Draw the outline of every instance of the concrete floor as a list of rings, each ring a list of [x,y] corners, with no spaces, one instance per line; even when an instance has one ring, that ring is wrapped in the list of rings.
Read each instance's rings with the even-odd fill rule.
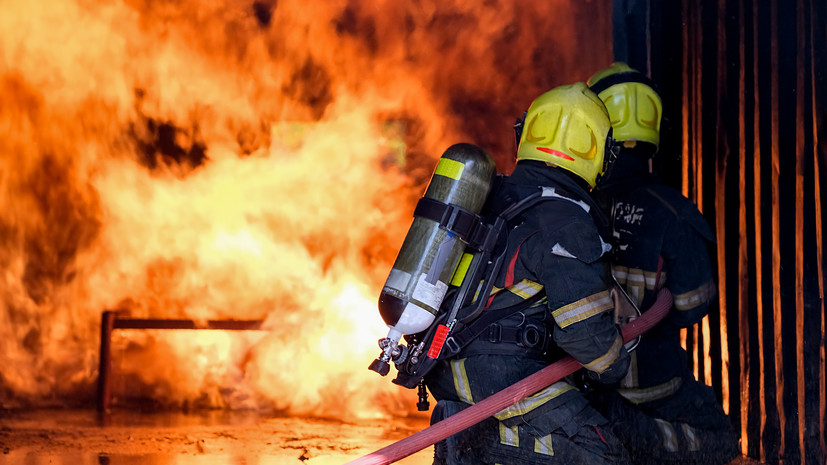
[[[0,412],[0,464],[40,465],[135,464],[159,465],[222,464],[256,465],[295,464],[317,465],[342,464],[383,447],[427,427],[427,417],[394,420],[345,423],[321,419],[273,418],[245,412],[149,413],[118,411],[102,416],[93,411],[75,410],[43,410],[32,412]],[[433,449],[429,448],[397,462],[406,465],[423,465],[431,463]]]
[[[300,464],[311,465],[340,465],[377,450],[427,427],[427,414],[401,419],[347,423],[323,419],[266,417],[252,412],[203,411],[195,413],[167,412],[145,413],[116,409],[104,416],[93,410],[0,411],[0,464],[19,465],[198,465],[205,464],[260,465]],[[432,463],[433,448],[429,447],[396,463],[403,465],[428,465]],[[739,458],[730,465],[761,465],[751,459]]]

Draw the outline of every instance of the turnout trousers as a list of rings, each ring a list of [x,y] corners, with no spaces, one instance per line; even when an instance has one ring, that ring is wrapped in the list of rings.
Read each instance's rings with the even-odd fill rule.
[[[727,464],[739,455],[738,438],[728,418],[717,401],[711,388],[693,379],[684,380],[679,390],[667,398],[635,405],[614,391],[596,393],[590,397],[594,404],[609,420],[612,430],[624,445],[635,465],[718,465]]]
[[[532,464],[601,465],[630,464],[628,455],[609,427],[607,420],[588,404],[585,398],[570,384],[562,380],[485,420],[436,444],[434,461],[435,465],[498,464],[507,465]],[[545,362],[516,357],[488,355],[451,361],[434,369],[428,378],[428,387],[438,401],[430,419],[432,424],[447,418],[547,365]]]

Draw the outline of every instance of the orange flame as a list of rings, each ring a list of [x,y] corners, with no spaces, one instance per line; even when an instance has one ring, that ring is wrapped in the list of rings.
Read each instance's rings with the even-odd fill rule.
[[[266,319],[266,333],[122,331],[115,337],[117,391],[125,396],[146,394],[170,404],[236,408],[271,408],[291,414],[378,416],[406,412],[415,397],[366,369],[386,331],[376,309],[376,298],[410,221],[413,201],[421,194],[437,156],[452,142],[478,142],[509,163],[510,124],[535,95],[557,84],[583,79],[609,61],[608,33],[577,33],[570,18],[580,11],[562,1],[518,8],[519,2],[481,6],[474,2],[357,2],[287,1],[162,3],[136,0],[104,5],[80,0],[73,2],[5,2],[0,27],[0,229],[4,278],[0,307],[0,407],[90,401],[96,376],[99,315],[106,308],[125,308],[135,317],[213,319]],[[581,38],[588,53],[551,46],[539,33]],[[609,8],[609,1],[577,8]]]

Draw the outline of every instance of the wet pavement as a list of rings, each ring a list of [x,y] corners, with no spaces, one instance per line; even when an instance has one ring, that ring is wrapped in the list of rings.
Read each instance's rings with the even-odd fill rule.
[[[343,422],[323,419],[266,417],[252,412],[207,411],[194,413],[164,412],[144,413],[119,409],[103,416],[92,410],[39,410],[34,412],[0,411],[0,464],[42,465],[137,464],[159,465],[220,464],[258,465],[293,464],[322,465],[342,464],[378,449],[427,427],[427,416],[387,420],[367,420],[355,422]],[[420,465],[431,464],[432,446],[399,462],[404,465]]]
[[[201,411],[194,413],[168,412],[141,412],[117,409],[105,415],[89,410],[0,411],[0,465],[199,465],[206,464],[261,465],[299,464],[312,465],[342,465],[428,427],[428,414],[389,420],[366,420],[346,422],[314,418],[294,418],[265,416],[252,412],[224,411]],[[431,465],[434,448],[430,447],[395,463],[403,465]],[[756,461],[740,457],[729,465],[762,465]]]

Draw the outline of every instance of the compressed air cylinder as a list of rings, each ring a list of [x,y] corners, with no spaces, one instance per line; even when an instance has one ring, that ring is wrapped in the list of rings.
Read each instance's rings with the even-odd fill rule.
[[[465,248],[462,238],[431,219],[415,215],[413,222],[407,234],[381,293],[379,301],[380,314],[390,329],[389,338],[398,342],[402,334],[415,334],[428,328],[433,321],[446,294],[451,277]],[[496,175],[496,166],[491,156],[483,149],[473,144],[461,143],[450,146],[439,160],[424,197],[448,205],[456,206],[474,214],[479,214]]]

